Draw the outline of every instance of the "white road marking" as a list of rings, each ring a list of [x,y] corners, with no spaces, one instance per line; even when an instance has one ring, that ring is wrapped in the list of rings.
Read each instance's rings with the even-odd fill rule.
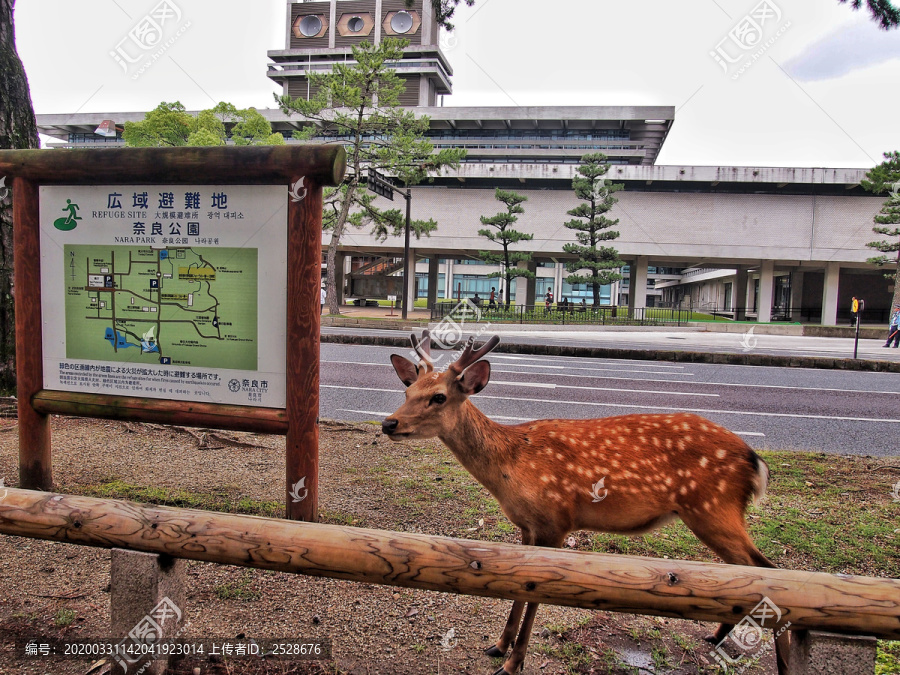
[[[571,385],[560,385],[549,383],[540,383],[508,381],[491,380],[490,384],[495,385],[515,386],[531,388],[560,389],[569,389],[595,391],[603,391],[671,395],[676,395],[698,397],[720,397],[720,394],[686,392],[617,388],[599,387],[587,387]]]
[[[519,366],[516,364],[506,364],[511,367],[524,367],[556,369],[580,370],[593,372],[598,371],[611,372],[659,374],[694,377],[694,373],[671,373],[667,371],[654,371],[634,370],[619,368],[583,368],[567,366],[556,366],[529,364],[523,364]],[[360,365],[386,367],[392,367],[390,363],[379,363],[325,360],[320,360],[320,363],[327,363],[345,365]],[[439,361],[436,365],[441,368],[441,364]]]
[[[744,436],[765,437],[764,433],[757,432],[735,431],[733,432],[735,434]]]
[[[724,414],[749,416],[776,417],[803,419],[834,420],[864,422],[900,423],[900,419],[855,417],[831,415],[817,415],[734,410],[722,409],[706,409],[680,408],[664,406],[654,406],[619,403],[610,403],[575,401],[566,401],[517,397],[516,401],[543,403],[557,405],[578,405],[611,408],[623,408],[644,410],[674,412],[689,412],[709,414]],[[491,396],[480,394],[473,397],[480,399],[510,401],[509,397]],[[347,390],[360,391],[358,387],[333,385],[320,385],[321,388],[342,389]],[[402,392],[392,389],[365,388],[367,392],[383,392],[401,394]]]
[[[725,414],[755,416],[779,417],[805,419],[834,420],[867,422],[900,423],[900,419],[855,417],[831,415],[818,415],[783,413],[755,411],[744,411],[721,409],[706,409],[678,408],[662,406],[651,406],[632,404],[552,400],[517,397],[517,401],[544,403],[556,405],[581,405],[612,408],[622,408],[666,411],[675,413],[682,412],[689,412],[709,414]],[[509,401],[508,397],[477,395],[473,398]]]
[[[393,414],[389,412],[343,409],[336,409],[336,412],[346,412],[367,415],[374,415],[380,417],[387,417]],[[504,417],[505,416],[492,416],[491,420],[504,420],[522,422],[529,422],[536,421],[532,418]]]

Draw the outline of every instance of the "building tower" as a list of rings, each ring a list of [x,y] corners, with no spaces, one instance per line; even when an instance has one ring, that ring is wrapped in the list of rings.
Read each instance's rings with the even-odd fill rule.
[[[406,87],[400,98],[401,105],[412,107],[429,107],[437,105],[439,96],[451,93],[450,76],[453,72],[439,47],[439,29],[430,0],[414,0],[411,7],[407,7],[405,0],[288,0],[287,5],[287,29],[285,49],[269,51],[268,55],[272,62],[269,66],[268,77],[282,85],[284,94],[296,98],[308,98],[316,93],[307,75],[311,72],[328,72],[335,63],[346,62],[352,58],[352,46],[364,41],[376,44],[389,37],[405,38],[410,42],[396,68]]]

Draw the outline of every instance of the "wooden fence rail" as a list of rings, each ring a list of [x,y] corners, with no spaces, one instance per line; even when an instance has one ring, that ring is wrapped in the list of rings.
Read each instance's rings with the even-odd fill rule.
[[[182,558],[354,581],[605,610],[736,624],[766,596],[783,611],[782,624],[790,620],[792,629],[815,629],[900,640],[900,580],[590,553],[281,520],[0,487],[0,533],[105,548],[124,548]]]

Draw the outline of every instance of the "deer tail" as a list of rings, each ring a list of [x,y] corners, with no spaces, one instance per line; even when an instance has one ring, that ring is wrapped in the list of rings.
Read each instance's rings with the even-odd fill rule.
[[[751,495],[753,504],[759,503],[765,496],[769,481],[769,469],[767,463],[752,450],[748,448],[749,456],[749,460],[755,471],[752,480]]]

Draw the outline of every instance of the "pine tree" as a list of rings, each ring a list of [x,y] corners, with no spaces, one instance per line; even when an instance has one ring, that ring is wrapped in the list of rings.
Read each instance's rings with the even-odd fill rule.
[[[882,29],[887,30],[897,27],[900,23],[900,10],[893,6],[889,0],[865,0],[867,6],[873,19],[877,22]],[[851,5],[854,10],[860,9],[864,0],[850,0]],[[848,0],[837,0],[845,4]]]
[[[510,228],[518,219],[517,215],[525,212],[521,205],[528,198],[511,191],[505,191],[498,188],[495,193],[495,198],[506,205],[506,210],[491,217],[480,216],[481,224],[494,228],[496,232],[486,228],[478,230],[478,234],[502,246],[502,253],[487,251],[479,251],[479,257],[488,264],[500,264],[501,271],[489,274],[488,278],[504,278],[506,282],[503,292],[504,304],[507,310],[510,306],[510,284],[515,277],[534,278],[534,272],[516,267],[518,262],[529,261],[533,258],[530,253],[510,251],[510,246],[522,241],[529,241],[533,239],[533,235]]]
[[[16,49],[13,13],[15,0],[0,0],[0,96],[0,149],[26,149],[39,147],[37,127],[26,74]],[[11,186],[8,178],[0,177],[0,389],[7,392],[15,389],[15,334],[13,264],[13,240]]]
[[[609,230],[620,221],[608,219],[605,215],[618,200],[611,195],[622,189],[625,185],[607,183],[605,177],[610,167],[606,155],[599,153],[583,155],[572,185],[577,197],[585,202],[566,212],[575,218],[563,224],[566,228],[575,230],[578,243],[568,243],[563,246],[564,252],[578,256],[576,260],[566,262],[566,270],[571,273],[565,280],[570,284],[586,284],[591,287],[594,307],[600,305],[600,288],[623,278],[617,271],[625,264],[618,256],[618,251],[613,247],[600,246],[601,242],[608,241],[619,237],[619,232]]]
[[[888,200],[884,202],[881,210],[874,217],[873,231],[877,233],[893,239],[870,242],[865,245],[880,251],[882,255],[869,258],[867,261],[878,266],[893,265],[896,269],[884,275],[889,279],[893,279],[894,290],[891,308],[900,306],[900,151],[884,153],[885,161],[868,172],[861,184],[866,190],[877,194],[890,193]],[[895,227],[884,227],[891,224]]]
[[[364,41],[353,47],[352,62],[334,65],[330,73],[309,73],[310,85],[316,93],[310,100],[276,95],[276,100],[286,114],[299,113],[312,123],[294,136],[302,140],[332,137],[343,143],[347,152],[347,174],[341,187],[324,190],[323,228],[332,234],[327,251],[326,301],[332,314],[339,314],[336,284],[336,253],[347,225],[358,228],[371,224],[373,236],[380,240],[399,235],[404,231],[405,215],[398,209],[383,210],[375,206],[375,196],[362,188],[369,169],[375,169],[397,177],[404,186],[417,185],[431,173],[447,166],[457,166],[466,153],[459,149],[447,149],[435,152],[432,144],[424,137],[429,128],[429,118],[401,107],[399,97],[406,86],[389,64],[399,62],[409,41],[388,38],[376,46]],[[437,222],[430,220],[411,222],[411,231],[417,238],[436,229]]]

